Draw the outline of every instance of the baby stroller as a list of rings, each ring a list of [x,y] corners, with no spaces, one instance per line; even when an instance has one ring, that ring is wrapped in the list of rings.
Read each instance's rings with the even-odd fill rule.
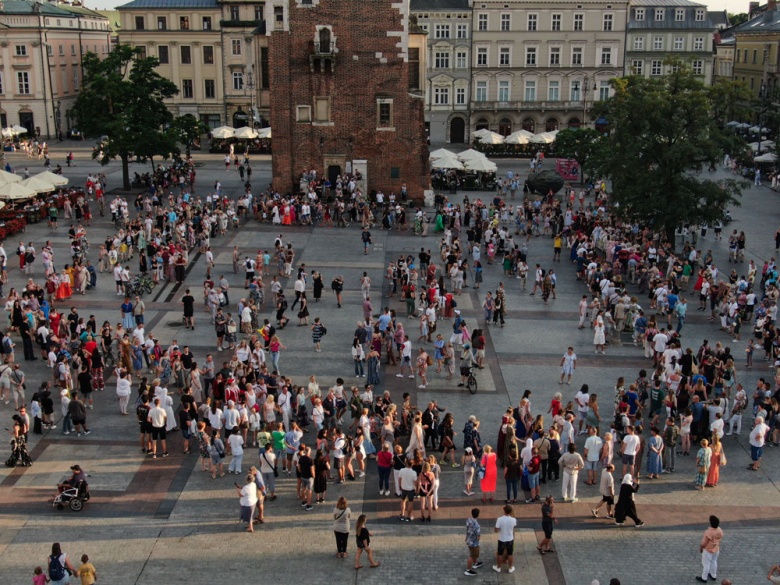
[[[52,501],[52,505],[61,511],[66,504],[74,511],[81,511],[85,502],[90,499],[89,487],[87,481],[80,481],[77,486],[68,488],[56,495]]]
[[[11,440],[12,453],[8,460],[4,463],[8,467],[14,467],[19,466],[28,467],[32,465],[32,461],[28,453],[26,443],[24,437],[18,437]]]
[[[306,405],[304,401],[299,401],[296,414],[296,422],[302,429],[306,429],[310,424]]]

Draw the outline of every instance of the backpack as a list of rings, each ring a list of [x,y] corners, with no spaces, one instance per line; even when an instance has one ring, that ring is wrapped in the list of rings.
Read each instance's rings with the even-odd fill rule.
[[[53,581],[60,581],[64,579],[66,575],[65,569],[60,560],[59,556],[51,555],[49,558],[49,567],[48,571],[50,579]]]
[[[245,263],[245,265],[247,270],[251,270],[252,267],[251,260],[247,259]]]

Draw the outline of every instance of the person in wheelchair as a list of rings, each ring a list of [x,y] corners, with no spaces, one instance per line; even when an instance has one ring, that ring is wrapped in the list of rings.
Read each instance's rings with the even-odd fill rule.
[[[58,494],[63,492],[65,490],[79,486],[81,482],[86,482],[86,475],[79,465],[75,464],[70,468],[73,473],[71,477],[63,482],[57,484]]]

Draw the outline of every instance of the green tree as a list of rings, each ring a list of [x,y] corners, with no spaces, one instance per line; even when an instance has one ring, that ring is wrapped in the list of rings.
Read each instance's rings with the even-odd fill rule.
[[[156,72],[158,60],[152,57],[141,57],[140,50],[124,45],[119,45],[102,61],[96,54],[88,53],[83,60],[84,77],[82,88],[74,106],[74,110],[79,126],[87,136],[108,136],[93,155],[96,159],[102,150],[101,165],[117,157],[122,160],[123,184],[125,189],[130,190],[129,168],[128,164],[132,154],[152,158],[157,155],[167,156],[178,151],[174,135],[167,128],[174,119],[163,101],[179,93],[176,85]]]
[[[749,17],[747,13],[736,13],[738,14],[731,13],[727,13],[728,21],[731,27],[747,22]]]
[[[207,132],[206,126],[192,114],[187,114],[175,118],[171,126],[171,131],[175,140],[186,147],[186,153],[189,157],[191,148],[195,142],[200,140],[201,135]]]
[[[718,219],[729,205],[738,205],[743,184],[732,179],[714,180],[699,172],[718,164],[723,154],[721,147],[725,131],[713,117],[711,90],[692,74],[688,67],[680,66],[675,72],[657,80],[634,77],[621,78],[614,81],[615,96],[598,105],[598,114],[607,117],[611,129],[603,156],[598,157],[598,171],[611,180],[616,213],[624,219],[646,225],[659,232],[674,246],[675,229],[681,225],[707,223]]]
[[[603,143],[603,138],[599,132],[594,129],[588,128],[568,128],[560,131],[556,136],[555,145],[555,152],[557,156],[576,160],[580,169],[580,177],[581,183],[584,182],[585,171],[592,171],[592,164],[597,154],[602,147]]]

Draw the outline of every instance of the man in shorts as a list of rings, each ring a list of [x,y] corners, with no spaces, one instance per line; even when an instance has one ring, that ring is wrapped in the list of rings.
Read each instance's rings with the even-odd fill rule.
[[[613,464],[609,464],[603,469],[602,469],[600,481],[600,492],[602,499],[597,506],[597,507],[591,510],[594,517],[598,517],[598,513],[601,507],[606,504],[609,519],[614,517],[612,510],[614,503],[614,479],[612,475],[615,468]]]
[[[313,491],[314,481],[313,473],[314,469],[314,463],[310,455],[311,449],[302,443],[300,446],[301,454],[298,459],[297,468],[299,473],[302,486],[301,491],[302,500],[301,505],[307,511],[311,511],[313,508],[311,501]]]
[[[345,468],[345,457],[344,450],[346,445],[346,441],[343,435],[343,431],[336,427],[335,434],[333,445],[334,468],[338,475],[338,479],[337,484],[344,484]]]
[[[412,514],[416,492],[417,474],[412,468],[412,461],[407,458],[405,468],[399,472],[399,481],[401,489],[402,499],[402,503],[401,514],[399,518],[403,522],[411,522],[412,518]]]
[[[467,576],[476,576],[477,574],[475,570],[483,566],[483,562],[479,561],[480,549],[481,528],[478,519],[480,512],[479,508],[473,508],[471,511],[471,517],[467,519],[466,526],[466,543],[469,551],[469,555],[467,559],[467,566],[464,574]]]
[[[621,452],[623,477],[628,473],[633,475],[635,459],[640,443],[639,437],[635,433],[634,425],[628,425],[626,428],[626,434],[622,441]]]
[[[166,423],[167,415],[165,411],[160,405],[160,398],[154,398],[154,405],[149,411],[147,419],[148,423],[151,424],[151,438],[149,443],[152,458],[156,460],[157,441],[159,438],[163,450],[162,457],[168,457],[166,436]]]
[[[513,564],[513,556],[514,532],[517,522],[513,515],[513,507],[508,504],[503,507],[504,515],[497,519],[494,531],[499,534],[498,539],[498,545],[496,557],[496,565],[493,566],[493,570],[498,573],[501,573],[501,568],[504,563],[509,564],[508,573],[512,573],[516,570]]]

